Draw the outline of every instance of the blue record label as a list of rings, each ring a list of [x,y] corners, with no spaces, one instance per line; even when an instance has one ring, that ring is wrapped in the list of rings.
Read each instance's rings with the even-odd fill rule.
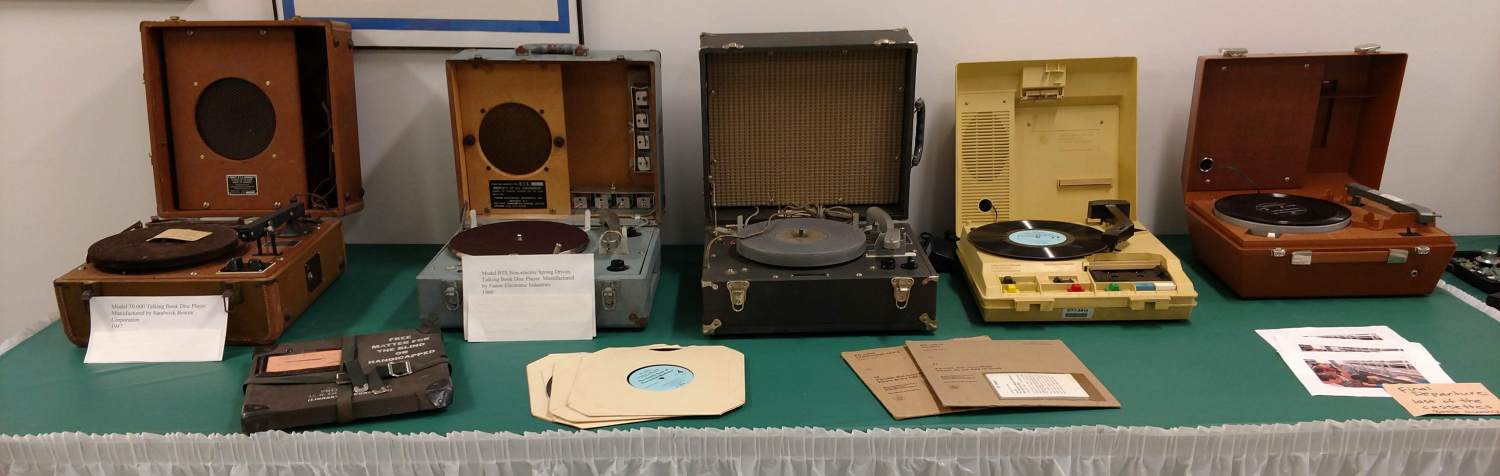
[[[1036,247],[1045,247],[1061,245],[1067,241],[1068,237],[1064,234],[1056,231],[1036,229],[1014,231],[1006,238],[1010,241],[1017,244]]]
[[[675,389],[685,386],[694,379],[694,374],[688,369],[680,366],[663,364],[643,367],[631,372],[627,378],[628,383],[635,388],[652,391],[666,391]]]

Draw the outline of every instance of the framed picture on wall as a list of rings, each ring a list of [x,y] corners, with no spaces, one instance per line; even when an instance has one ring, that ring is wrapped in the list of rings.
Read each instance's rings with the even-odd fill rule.
[[[583,43],[580,0],[272,0],[278,20],[295,17],[332,19],[352,25],[354,44],[360,47],[509,48],[528,43]]]

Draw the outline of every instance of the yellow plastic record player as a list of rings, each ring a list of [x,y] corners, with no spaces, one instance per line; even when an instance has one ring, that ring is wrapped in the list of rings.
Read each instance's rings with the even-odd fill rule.
[[[1197,294],[1176,257],[1135,219],[1131,204],[1136,194],[1136,58],[1117,58],[960,63],[956,72],[956,230],[959,235],[958,254],[985,321],[1158,320],[1187,319],[1195,306]]]

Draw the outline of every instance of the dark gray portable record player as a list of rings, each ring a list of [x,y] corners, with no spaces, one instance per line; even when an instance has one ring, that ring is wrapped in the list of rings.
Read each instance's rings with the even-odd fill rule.
[[[465,224],[418,276],[419,318],[450,329],[463,326],[462,255],[587,253],[595,256],[595,320],[600,328],[641,328],[647,325],[660,272],[660,233],[657,225],[663,210],[661,117],[658,104],[660,52],[653,51],[602,51],[575,45],[530,45],[511,50],[465,50],[447,62],[458,186]]]
[[[711,335],[819,332],[933,331],[937,327],[936,300],[938,276],[920,245],[918,235],[905,222],[909,203],[910,171],[921,159],[923,107],[914,97],[916,45],[905,29],[863,31],[736,34],[702,34],[700,52],[704,145],[706,233],[702,273],[702,333]]]

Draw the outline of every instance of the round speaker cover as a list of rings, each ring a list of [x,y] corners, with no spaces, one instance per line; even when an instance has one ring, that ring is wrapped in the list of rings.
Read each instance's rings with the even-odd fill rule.
[[[1020,220],[994,223],[971,230],[965,238],[981,251],[1001,256],[1027,260],[1059,260],[1080,258],[1105,250],[1101,231],[1092,227],[1066,222],[1042,220]]]
[[[197,101],[195,113],[195,121],[198,133],[205,144],[216,154],[232,160],[245,160],[257,156],[268,147],[272,140],[276,129],[275,109],[269,97],[256,85],[244,79],[231,77],[216,80],[204,88]]]
[[[850,224],[831,220],[814,218],[789,218],[769,220],[745,226],[744,237],[738,240],[736,250],[745,258],[767,265],[799,268],[829,266],[844,263],[855,259],[864,254],[866,247],[865,233]]]
[[[516,103],[504,103],[485,112],[478,131],[478,140],[481,151],[490,164],[504,173],[512,175],[524,175],[532,173],[543,167],[549,159],[553,145],[550,129],[542,115],[530,107]]]
[[[518,220],[483,225],[457,233],[448,244],[448,250],[457,256],[522,255],[572,253],[584,250],[589,242],[589,235],[579,227],[563,223],[544,221]]]
[[[229,226],[212,224],[188,224],[184,223],[135,228],[100,240],[89,247],[86,260],[102,270],[116,272],[149,272],[196,265],[229,255],[238,248],[239,241],[235,230]],[[169,229],[184,229],[209,232],[208,236],[192,241],[181,241],[168,239],[152,240],[152,238]]]

